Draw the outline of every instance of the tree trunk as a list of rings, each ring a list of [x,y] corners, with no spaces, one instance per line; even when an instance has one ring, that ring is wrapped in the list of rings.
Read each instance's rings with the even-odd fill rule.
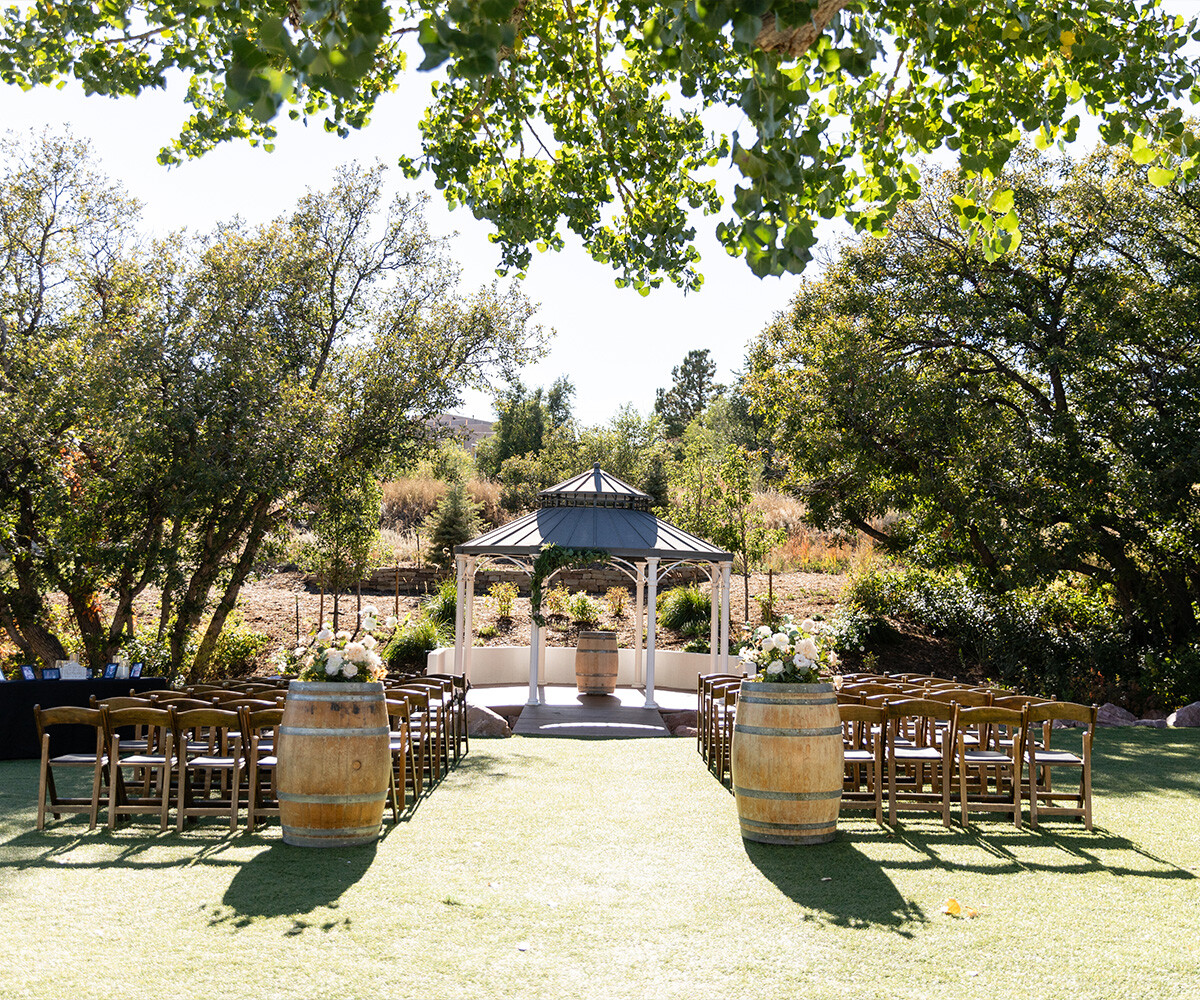
[[[5,597],[0,597],[0,623],[11,639],[20,648],[23,657],[31,663],[52,666],[56,660],[65,659],[67,654],[59,638],[42,626],[37,616],[18,615]]]
[[[189,682],[196,682],[205,676],[215,647],[228,616],[235,608],[240,589],[249,573],[260,545],[272,523],[271,518],[264,512],[257,516],[248,533],[242,553],[234,568],[230,579],[201,640],[188,675]]]

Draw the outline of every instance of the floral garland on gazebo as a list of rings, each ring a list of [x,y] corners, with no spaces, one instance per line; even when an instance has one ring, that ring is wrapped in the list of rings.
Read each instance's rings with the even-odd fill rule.
[[[554,573],[562,568],[579,568],[607,560],[609,553],[603,550],[566,548],[552,543],[543,546],[531,567],[530,589],[531,593],[531,615],[534,622],[538,627],[544,627],[548,624],[542,612],[543,583]]]

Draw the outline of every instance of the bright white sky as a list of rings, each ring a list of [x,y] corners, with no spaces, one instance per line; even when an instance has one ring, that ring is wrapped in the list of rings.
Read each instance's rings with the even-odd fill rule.
[[[267,153],[243,143],[229,144],[171,171],[156,164],[157,150],[176,133],[186,111],[179,89],[117,100],[84,96],[77,86],[24,92],[0,86],[0,126],[15,130],[68,127],[76,136],[90,139],[105,171],[144,203],[143,227],[158,235],[183,227],[206,232],[215,221],[239,214],[249,222],[263,222],[288,211],[307,187],[326,187],[337,165],[354,159],[394,164],[398,153],[419,151],[416,123],[427,92],[429,76],[412,72],[404,76],[404,89],[382,100],[370,127],[345,139],[280,118],[275,152]],[[800,278],[757,279],[740,258],[728,257],[712,235],[718,218],[698,219],[698,241],[706,281],[701,291],[687,295],[667,285],[644,298],[630,289],[616,290],[613,270],[594,262],[573,242],[561,253],[536,254],[524,285],[525,294],[540,305],[540,322],[558,332],[545,359],[523,372],[526,385],[547,385],[565,373],[576,387],[575,414],[585,424],[605,422],[621,404],[631,403],[644,413],[652,408],[656,388],[670,385],[672,368],[693,348],[709,348],[718,365],[718,380],[725,381],[743,362],[747,342],[788,305]],[[463,292],[493,279],[499,256],[487,237],[490,228],[463,210],[449,212],[430,184],[431,201],[428,217],[434,233],[458,233],[452,246],[463,268]],[[461,411],[486,419],[493,417],[488,396],[472,395]],[[1200,0],[1166,0],[1165,8],[1191,17],[1198,12]],[[394,185],[410,184],[396,175]],[[721,122],[729,130],[737,122]]]
[[[0,86],[5,130],[69,126],[75,136],[90,139],[105,171],[144,203],[143,228],[159,235],[183,227],[206,232],[215,221],[239,214],[249,222],[264,222],[290,210],[306,188],[328,186],[337,165],[354,159],[393,165],[399,152],[419,153],[416,124],[430,77],[412,72],[405,77],[406,88],[383,99],[369,127],[345,139],[281,119],[274,153],[233,142],[170,171],[156,164],[156,152],[176,133],[186,107],[172,90],[116,100],[83,94],[78,87],[29,91]],[[671,384],[671,371],[692,348],[710,348],[718,364],[718,380],[729,382],[729,373],[741,366],[748,340],[786,306],[799,278],[757,280],[741,260],[729,257],[712,234],[718,219],[699,219],[698,232],[706,281],[700,292],[687,294],[666,285],[646,297],[614,286],[615,271],[592,261],[575,240],[561,253],[535,254],[523,292],[539,306],[541,324],[557,331],[546,357],[523,373],[526,385],[547,385],[563,373],[576,385],[575,415],[587,425],[607,421],[621,404],[632,403],[644,413],[653,407],[655,388]],[[462,209],[450,212],[429,182],[431,231],[442,234],[458,233],[451,245],[463,268],[463,292],[494,279],[499,253],[486,237],[493,229]],[[489,396],[472,395],[461,410],[487,420],[493,416]],[[420,189],[393,170],[392,184],[399,190]]]

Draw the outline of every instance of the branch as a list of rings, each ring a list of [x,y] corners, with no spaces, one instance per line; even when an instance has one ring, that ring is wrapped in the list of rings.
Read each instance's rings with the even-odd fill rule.
[[[781,31],[776,28],[777,22],[776,15],[772,12],[763,16],[763,26],[755,40],[755,46],[767,52],[777,52],[794,58],[804,54],[812,46],[834,18],[851,0],[819,0],[809,23],[802,26]]]

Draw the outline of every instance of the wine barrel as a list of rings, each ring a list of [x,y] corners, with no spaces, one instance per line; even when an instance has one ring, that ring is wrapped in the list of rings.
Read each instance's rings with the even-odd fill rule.
[[[615,692],[618,667],[617,641],[615,631],[581,631],[579,635],[576,654],[576,676],[578,692],[586,694],[611,694]]]
[[[288,844],[311,847],[341,847],[372,843],[378,838],[388,792],[390,766],[389,725],[383,688],[380,682],[290,682],[278,735],[276,779],[283,839]]]
[[[818,844],[834,839],[843,783],[843,749],[840,716],[832,683],[792,684],[746,680],[741,683],[736,710],[731,757],[733,786],[743,839],[772,844]]]

